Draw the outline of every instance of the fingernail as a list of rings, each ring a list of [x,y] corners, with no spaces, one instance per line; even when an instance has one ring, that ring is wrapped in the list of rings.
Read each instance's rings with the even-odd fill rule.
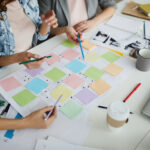
[[[52,24],[48,23],[49,26]]]

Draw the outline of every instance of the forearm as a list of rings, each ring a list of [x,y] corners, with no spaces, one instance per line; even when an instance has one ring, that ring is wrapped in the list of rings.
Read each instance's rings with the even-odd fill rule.
[[[94,18],[93,19],[93,20],[95,23],[97,25],[106,20],[107,19],[109,19],[115,12],[115,8],[111,7],[109,7],[105,9],[101,12],[103,13],[101,13],[97,16]]]
[[[58,35],[64,33],[66,33],[67,27],[68,26],[63,27],[59,27],[54,29],[55,28],[51,29],[51,33],[50,34],[51,36]]]
[[[8,119],[0,118],[0,130],[4,130],[17,129],[23,129],[28,128],[28,121],[27,123],[26,119]]]
[[[50,29],[50,27],[44,24],[41,24],[40,28],[39,29],[40,34],[44,36],[47,35]]]

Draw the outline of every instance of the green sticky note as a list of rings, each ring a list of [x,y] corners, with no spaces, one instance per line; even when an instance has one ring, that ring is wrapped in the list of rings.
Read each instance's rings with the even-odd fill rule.
[[[88,61],[93,62],[95,62],[101,58],[102,57],[98,54],[94,52],[91,52],[87,54],[86,57],[88,60]]]
[[[104,73],[104,71],[97,69],[99,68],[93,67],[91,67],[83,74],[90,78],[94,80],[98,80]]]
[[[65,40],[65,41],[61,43],[63,45],[68,48],[73,48],[77,46],[75,44],[70,42],[69,40]]]
[[[32,101],[37,97],[28,90],[26,89],[24,90],[12,97],[20,106],[24,106],[31,102]]]
[[[73,120],[74,119],[83,111],[83,107],[71,101],[71,102],[68,103],[61,108],[61,112],[62,112],[69,118]]]
[[[57,68],[53,68],[52,70],[45,74],[45,76],[54,81],[55,82],[57,82],[63,78],[66,74],[62,71]]]
[[[103,55],[101,56],[111,63],[115,62],[116,61],[120,58],[119,56],[111,52],[108,52]]]

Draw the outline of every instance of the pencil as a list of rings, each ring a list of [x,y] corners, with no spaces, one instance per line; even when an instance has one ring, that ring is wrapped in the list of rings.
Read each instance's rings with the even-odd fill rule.
[[[41,60],[45,58],[49,58],[53,56],[46,56],[36,59],[23,62],[19,63],[19,65],[29,63]]]
[[[139,83],[132,91],[123,101],[124,102],[126,102],[130,97],[141,85],[141,83]]]
[[[82,46],[80,38],[80,35],[78,33],[78,38],[80,46],[81,52],[83,58],[84,60],[84,55]]]

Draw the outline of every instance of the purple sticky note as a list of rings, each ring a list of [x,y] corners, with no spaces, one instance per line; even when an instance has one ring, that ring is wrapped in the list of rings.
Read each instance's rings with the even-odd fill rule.
[[[84,89],[75,95],[75,97],[79,99],[82,103],[87,104],[88,104],[94,100],[97,96],[97,95],[90,91],[90,90],[86,88]]]
[[[44,70],[43,68],[39,68],[37,69],[32,69],[31,70],[29,69],[24,70],[33,77],[34,77],[39,74]]]

